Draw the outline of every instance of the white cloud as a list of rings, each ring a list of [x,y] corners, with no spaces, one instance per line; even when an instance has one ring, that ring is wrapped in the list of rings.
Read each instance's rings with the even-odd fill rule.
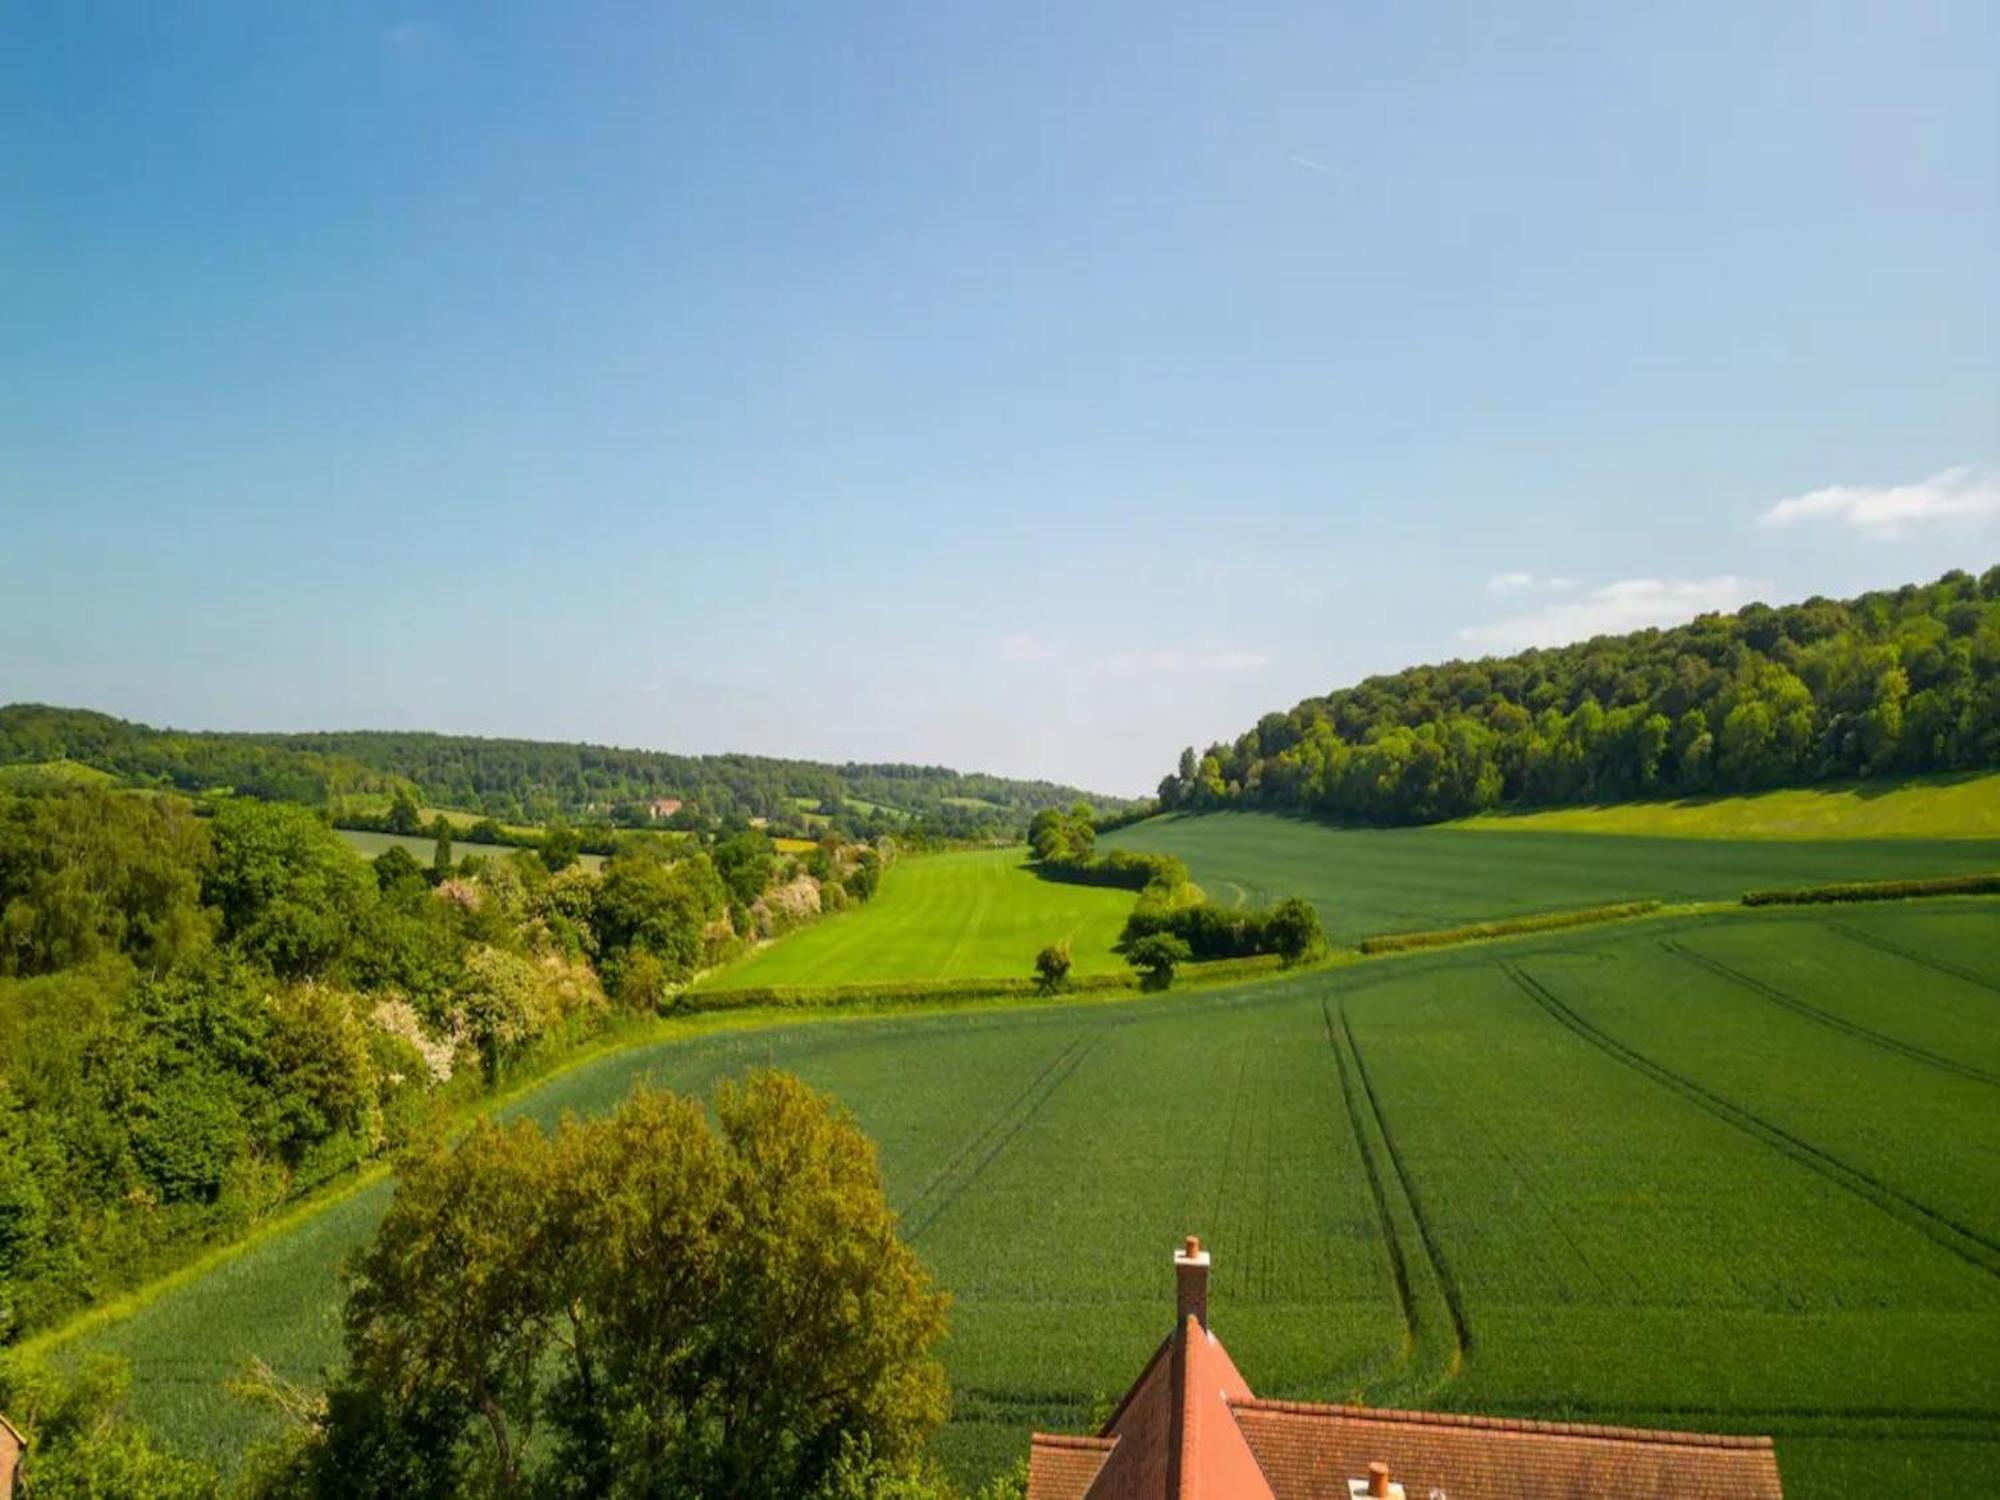
[[[1916,483],[1890,486],[1833,485],[1777,501],[1759,518],[1766,527],[1783,527],[1806,521],[1828,521],[1881,537],[1893,537],[1913,526],[1957,521],[1974,523],[2000,516],[2000,472],[1960,465]]]
[[[1460,639],[1493,652],[1554,646],[1610,634],[1680,623],[1706,612],[1735,610],[1769,585],[1727,574],[1704,579],[1626,579],[1593,589],[1581,597],[1461,630]]]
[[[1493,575],[1487,582],[1487,591],[1497,594],[1536,592],[1558,593],[1572,590],[1578,586],[1577,580],[1565,577],[1543,577],[1527,571],[1517,571]]]

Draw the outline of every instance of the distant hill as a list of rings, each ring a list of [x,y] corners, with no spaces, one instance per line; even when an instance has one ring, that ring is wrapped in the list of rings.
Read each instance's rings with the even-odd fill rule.
[[[1302,702],[1199,757],[1190,749],[1159,787],[1166,808],[1264,807],[1376,824],[1433,822],[1505,807],[1532,807],[1757,790],[1891,774],[2000,768],[2000,567],[1838,601],[1817,597],[1779,608],[1759,604],[1686,624],[1498,658],[1416,667]]]
[[[1074,787],[905,764],[828,764],[736,754],[694,756],[584,744],[421,733],[361,731],[289,734],[195,732],[159,729],[88,710],[19,704],[0,707],[0,766],[79,762],[136,784],[170,786],[189,793],[225,788],[244,794],[321,806],[339,798],[385,793],[408,783],[428,805],[469,809],[503,820],[538,822],[555,815],[577,818],[654,798],[678,798],[708,814],[795,818],[802,809],[855,803],[957,832],[1024,823],[1036,810],[1085,798],[1114,811],[1129,805],[1124,799],[1094,796]]]

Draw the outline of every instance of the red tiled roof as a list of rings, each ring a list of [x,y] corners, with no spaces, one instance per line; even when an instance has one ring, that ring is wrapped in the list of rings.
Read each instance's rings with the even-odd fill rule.
[[[1349,1482],[1368,1478],[1371,1463],[1384,1463],[1410,1500],[1783,1500],[1773,1445],[1768,1437],[1709,1435],[1257,1399],[1206,1322],[1206,1255],[1197,1275],[1181,1283],[1181,1325],[1162,1343],[1096,1438],[1033,1436],[1027,1500],[1349,1500]],[[1192,1239],[1176,1266],[1193,1262],[1200,1245]]]
[[[1028,1492],[1039,1500],[1082,1500],[1115,1445],[1115,1439],[1053,1435],[1036,1433],[1031,1437]]]
[[[1451,1500],[1783,1500],[1773,1447],[1767,1437],[1710,1435],[1259,1400],[1232,1402],[1232,1412],[1277,1500],[1345,1500],[1347,1480],[1364,1477],[1371,1461],[1385,1461],[1411,1500],[1423,1500],[1437,1489]]]

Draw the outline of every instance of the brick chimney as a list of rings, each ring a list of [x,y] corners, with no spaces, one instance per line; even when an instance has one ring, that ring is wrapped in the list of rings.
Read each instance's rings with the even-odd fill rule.
[[[1207,1291],[1210,1255],[1201,1248],[1198,1236],[1187,1236],[1183,1247],[1174,1255],[1177,1287],[1177,1307],[1175,1328],[1184,1328],[1188,1318],[1192,1315],[1205,1332],[1208,1328]]]

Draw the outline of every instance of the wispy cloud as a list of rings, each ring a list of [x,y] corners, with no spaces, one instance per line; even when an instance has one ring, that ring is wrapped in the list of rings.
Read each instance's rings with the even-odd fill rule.
[[[2000,471],[1959,465],[1917,483],[1889,486],[1834,485],[1780,500],[1761,515],[1761,523],[1768,527],[1785,527],[1804,522],[1830,522],[1880,537],[1893,537],[1913,527],[1953,522],[1978,522],[2000,516]]]
[[[1460,638],[1485,650],[1503,651],[1560,645],[1601,635],[1680,623],[1706,612],[1735,610],[1769,585],[1734,575],[1722,575],[1694,580],[1640,578],[1617,581],[1588,591],[1581,597],[1460,630]]]
[[[1545,577],[1524,570],[1497,574],[1489,578],[1486,587],[1493,594],[1558,593],[1571,591],[1578,586],[1578,580],[1566,577]]]
[[[1287,157],[1288,162],[1301,168],[1325,176],[1344,179],[1350,175],[1342,170],[1302,154],[1292,154]]]

